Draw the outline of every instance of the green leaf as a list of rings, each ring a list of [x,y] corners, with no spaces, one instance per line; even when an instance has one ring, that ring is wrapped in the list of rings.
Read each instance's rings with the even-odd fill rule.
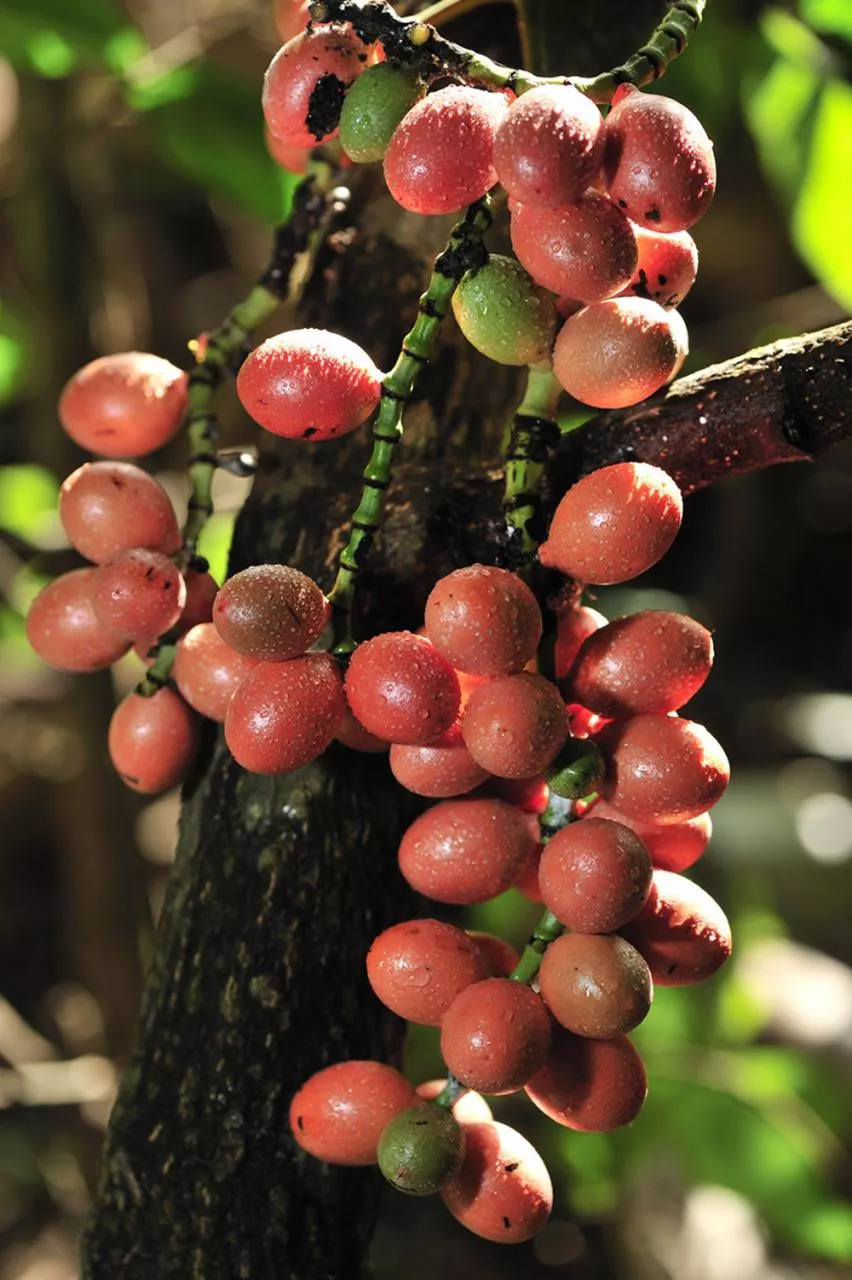
[[[6,306],[0,312],[0,407],[12,402],[20,390],[25,379],[30,352],[29,334],[25,323]]]
[[[227,575],[227,567],[235,520],[235,513],[222,513],[212,515],[205,525],[198,543],[198,554],[208,560],[211,573],[218,583],[222,583]]]
[[[282,222],[288,213],[291,196],[298,179],[280,169],[268,154],[263,137],[263,121],[258,84],[206,65],[200,65],[192,92],[181,98],[176,97],[148,113],[159,150],[170,165],[214,195],[224,196],[243,209],[271,223]]]
[[[852,305],[852,207],[848,195],[848,176],[852,169],[852,86],[833,79],[822,90],[818,111],[812,125],[811,142],[806,173],[792,214],[792,230],[794,241],[802,256],[824,287],[847,306]]]
[[[818,31],[841,36],[852,42],[852,7],[847,0],[800,0],[799,9],[802,19]]]
[[[35,465],[23,464],[0,467],[0,527],[38,546],[40,532],[46,523],[55,524],[59,485],[55,476],[45,468]]]
[[[137,47],[145,47],[141,35],[130,27],[112,0],[3,0],[0,28],[0,52],[17,65],[32,69],[44,76],[52,78],[66,76],[81,61],[114,67],[121,40],[135,39]]]

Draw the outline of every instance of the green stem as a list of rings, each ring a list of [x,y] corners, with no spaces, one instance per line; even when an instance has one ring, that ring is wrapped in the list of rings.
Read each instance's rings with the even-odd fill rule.
[[[594,77],[539,77],[525,70],[511,68],[447,40],[420,17],[401,18],[386,0],[316,0],[310,7],[314,22],[338,21],[351,23],[357,34],[368,43],[382,42],[389,57],[403,62],[427,77],[449,73],[469,82],[498,89],[508,88],[519,95],[541,85],[570,83],[598,103],[609,103],[618,85],[626,83],[641,86],[660,78],[673,59],[683,52],[702,19],[707,0],[680,0],[670,8],[645,45],[623,64]]]
[[[396,447],[403,434],[403,411],[421,369],[433,356],[440,323],[447,313],[451,297],[465,271],[482,263],[486,255],[481,239],[492,223],[491,200],[487,195],[469,208],[465,216],[453,230],[446,248],[436,261],[427,289],[420,298],[416,323],[403,340],[401,352],[394,366],[383,380],[381,399],[372,424],[373,451],[364,471],[361,496],[352,518],[348,542],[341,552],[337,577],[329,596],[334,612],[334,653],[343,656],[353,651],[355,644],[352,636],[351,617],[357,579],[363,568],[382,518]]]
[[[542,524],[541,499],[538,489],[548,458],[561,437],[555,413],[562,388],[554,377],[548,362],[529,367],[525,394],[512,422],[505,451],[506,465],[503,511],[513,544],[513,550],[519,551],[527,562],[532,560],[545,531]]]
[[[551,911],[546,911],[536,925],[514,971],[510,976],[511,980],[527,985],[531,983],[537,975],[543,955],[549,945],[564,932],[564,927]]]

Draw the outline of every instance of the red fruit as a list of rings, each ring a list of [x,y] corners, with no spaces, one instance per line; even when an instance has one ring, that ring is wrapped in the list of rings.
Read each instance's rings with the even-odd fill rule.
[[[455,1218],[474,1234],[496,1243],[516,1243],[531,1239],[547,1223],[553,1203],[552,1183],[540,1155],[522,1135],[505,1124],[494,1122],[465,1125],[465,1156],[460,1170],[441,1191],[442,1199]]]
[[[391,632],[377,636],[359,645],[351,657],[346,677],[346,693],[350,709],[360,723],[370,732],[391,742],[412,745],[426,745],[437,742],[454,722],[460,705],[460,690],[455,672],[426,639],[408,632]]]
[[[133,464],[103,461],[84,464],[65,479],[59,493],[59,516],[70,542],[85,558],[98,564],[106,563],[124,551],[141,547],[172,555],[180,548],[181,538],[176,516],[166,490],[152,477]]]
[[[447,800],[431,807],[408,828],[399,847],[399,864],[402,875],[416,891],[438,901],[463,905],[486,901],[509,888],[528,862],[537,844],[537,826],[534,819],[502,801],[489,799]]]
[[[653,986],[649,968],[639,952],[619,935],[588,935],[567,932],[550,944],[544,954],[539,972],[540,995],[558,1023],[576,1034],[595,1039],[609,1039],[630,1031],[646,1017],[652,1001]]]
[[[280,167],[293,174],[304,175],[306,171],[312,148],[301,146],[292,146],[284,143],[273,134],[267,126],[264,131],[264,138],[269,155]]]
[[[543,903],[539,880],[539,869],[544,846],[537,845],[529,861],[513,886],[516,890],[533,902]]]
[[[712,976],[731,954],[732,942],[730,925],[721,907],[706,891],[685,877],[663,870],[656,870],[647,902],[637,917],[622,932],[647,961],[655,983],[665,986],[683,986],[700,982]]]
[[[285,44],[306,29],[310,20],[309,4],[312,0],[275,0],[274,7],[274,21],[281,44]]]
[[[267,126],[274,137],[287,146],[308,148],[338,135],[340,114],[346,89],[366,67],[368,51],[355,34],[342,26],[326,25],[295,36],[279,49],[266,71],[262,96],[262,107]]]
[[[535,775],[526,778],[514,779],[491,777],[476,790],[477,796],[502,800],[529,814],[541,815],[548,807],[550,792],[543,775]]]
[[[211,621],[213,604],[220,586],[208,571],[189,567],[184,574],[186,589],[186,602],[178,624],[179,631],[184,634],[197,625]]]
[[[608,718],[652,712],[664,713],[681,708],[704,685],[713,661],[713,641],[709,631],[687,615],[658,610],[648,610],[612,621],[587,638],[580,649],[568,682],[567,697]]]
[[[548,539],[539,550],[541,563],[584,582],[607,585],[629,581],[658,562],[670,547],[680,527],[682,516],[682,497],[677,485],[666,472],[649,464],[628,462],[605,467],[584,477],[565,494],[558,506],[549,530]]]
[[[160,552],[138,549],[123,552],[114,560],[94,570],[90,587],[92,605],[102,625],[115,634],[124,636],[129,642],[144,637],[159,637],[178,622],[186,601],[186,585],[179,571],[169,558]]]
[[[395,744],[391,746],[389,759],[391,770],[399,783],[407,789],[417,794],[439,799],[466,794],[486,780],[489,775],[472,757],[466,748],[459,725],[452,725],[440,739],[428,746],[418,746]]]
[[[626,816],[604,801],[597,801],[592,810],[593,816],[620,822],[628,826],[639,835],[648,852],[655,867],[674,872],[682,872],[695,863],[705,850],[712,835],[712,821],[708,812],[682,823],[671,825],[661,825],[642,821]]]
[[[544,1064],[550,1041],[550,1020],[540,997],[527,986],[506,978],[487,978],[468,987],[459,994],[446,1011],[441,1026],[441,1052],[450,1072],[464,1084],[480,1092],[495,1094],[513,1092],[528,1082]]]
[[[394,133],[384,160],[384,174],[390,194],[404,208],[414,213],[435,215],[455,212],[481,198],[498,181],[493,166],[494,137],[508,107],[502,95],[459,85],[453,85],[430,94],[412,107]]]
[[[186,405],[187,375],[166,360],[148,353],[128,352],[101,357],[82,367],[67,383],[59,399],[58,413],[64,430],[81,447],[111,458],[137,457],[160,448],[172,438],[179,428]]]
[[[367,732],[358,722],[347,708],[343,718],[335,734],[336,740],[352,750],[367,753],[388,752],[390,743]]]
[[[420,919],[401,923],[386,930],[375,939],[367,956],[367,975],[374,992],[382,1003],[408,1021],[423,1025],[439,1026],[448,1008],[465,988],[486,978],[490,974],[483,951],[464,931],[433,919]]]
[[[539,868],[539,885],[544,903],[568,929],[587,934],[610,933],[616,931],[637,915],[648,896],[652,873],[651,861],[641,839],[625,825],[612,821],[591,817],[562,829],[545,846]]]
[[[456,1120],[464,1126],[476,1123],[493,1121],[493,1114],[486,1100],[479,1094],[473,1091],[466,1091],[451,1108],[452,1113]],[[426,1100],[433,1100],[438,1097],[447,1083],[446,1078],[424,1082],[416,1087],[417,1096]]]
[[[236,384],[238,396],[247,413],[266,430],[286,438],[324,441],[349,433],[366,421],[378,404],[381,393],[381,374],[364,350],[341,335],[318,329],[291,330],[268,339],[253,350],[240,368]]]
[[[238,653],[222,640],[212,623],[202,623],[192,628],[178,641],[171,675],[185,701],[199,713],[217,722],[224,722],[227,707],[236,688],[250,671],[256,667],[257,662]]]
[[[716,169],[712,143],[697,117],[680,103],[657,94],[646,94],[626,84],[617,90],[605,124],[605,175],[611,199],[636,223],[652,230],[669,233],[685,230],[701,218],[711,203],[715,191]]]
[[[499,181],[515,200],[546,207],[563,206],[577,200],[591,183],[602,165],[604,132],[602,116],[596,105],[572,86],[551,85],[538,87],[524,94],[512,104],[497,133],[494,148],[494,165]]]
[[[635,226],[634,230],[638,251],[638,263],[633,277],[624,291],[624,295],[653,299],[666,309],[678,307],[690,290],[696,279],[698,268],[698,248],[687,231],[667,235]]]
[[[507,978],[511,976],[519,961],[518,952],[505,940],[495,935],[479,931],[468,931],[468,935],[478,948],[487,968],[487,972],[485,976]]]
[[[379,1137],[389,1120],[416,1102],[417,1096],[409,1082],[393,1068],[375,1061],[353,1060],[334,1064],[312,1075],[295,1095],[290,1106],[290,1126],[297,1143],[312,1155],[335,1164],[359,1166],[376,1163]]]
[[[108,748],[113,765],[127,786],[144,794],[155,794],[169,789],[181,782],[192,763],[198,747],[199,729],[197,717],[180,696],[169,688],[162,688],[148,698],[131,692],[116,708],[109,725]]]
[[[567,1128],[584,1132],[607,1132],[629,1123],[636,1118],[647,1096],[647,1077],[642,1059],[626,1035],[604,1040],[596,1040],[576,1035],[555,1024],[547,1060],[543,1069],[526,1085],[526,1092],[535,1105],[550,1119]]]
[[[124,637],[115,635],[104,628],[93,609],[90,593],[95,568],[83,568],[66,573],[47,585],[34,600],[27,615],[26,632],[29,645],[44,662],[60,671],[87,672],[106,668],[128,651],[129,643]]]
[[[481,686],[471,696],[462,723],[464,740],[472,756],[483,768],[500,777],[527,778],[544,770],[554,759],[567,737],[569,724],[565,705],[556,687],[543,677],[530,672],[522,672],[514,675],[499,677]]]
[[[213,621],[221,638],[240,654],[259,660],[280,662],[304,653],[319,637],[329,616],[329,604],[318,585],[303,573],[289,566],[278,564],[263,564],[249,567],[230,578],[217,593],[213,608]]]
[[[628,285],[636,268],[638,257],[635,238],[630,222],[606,196],[590,188],[573,203],[552,209],[530,204],[514,202],[512,210],[510,232],[515,255],[536,282],[555,293],[588,303],[599,302],[616,294]]]
[[[722,747],[701,724],[671,716],[648,714],[608,726],[597,739],[609,761],[608,776],[601,793],[606,800],[631,818],[658,824],[683,823],[704,813],[722,797],[730,777],[730,766]]]
[[[453,572],[438,581],[428,598],[425,609],[426,630],[435,648],[455,667],[463,671],[483,676],[497,676],[519,671],[535,656],[542,632],[541,612],[532,591],[517,575],[506,570],[477,564]]]
[[[561,681],[568,673],[584,640],[608,622],[605,616],[593,608],[585,606],[576,606],[557,615],[557,630],[554,655],[555,672],[557,679]]]
[[[345,702],[340,674],[335,660],[329,654],[316,652],[279,663],[262,662],[253,669],[236,689],[227,707],[225,719],[225,740],[238,764],[253,772],[268,774],[286,773],[314,761],[328,747],[339,727],[345,711]]]

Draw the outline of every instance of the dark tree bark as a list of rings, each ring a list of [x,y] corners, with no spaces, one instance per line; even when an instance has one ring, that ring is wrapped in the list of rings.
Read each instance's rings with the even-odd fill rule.
[[[83,1247],[87,1280],[226,1280],[346,1280],[369,1276],[366,1253],[377,1210],[379,1182],[373,1171],[330,1168],[301,1155],[289,1134],[288,1106],[295,1089],[320,1065],[349,1056],[398,1060],[403,1027],[372,998],[364,974],[364,956],[375,933],[414,909],[395,864],[396,847],[419,802],[392,782],[384,759],[333,748],[315,765],[280,778],[244,774],[211,729],[202,762],[186,791],[178,853],[161,919],[156,957],[146,986],[136,1056],[123,1082],[108,1134],[99,1198]],[[359,592],[359,632],[417,625],[434,578],[460,564],[493,558],[493,534],[499,518],[499,484],[493,474],[499,438],[519,392],[517,374],[485,363],[448,332],[412,403],[385,525]],[[745,467],[807,454],[822,414],[844,409],[842,393],[814,400],[813,387],[825,382],[826,361],[803,350],[790,358],[773,354],[754,368],[712,372],[706,384],[687,379],[662,402],[625,415],[610,415],[566,444],[550,470],[551,497],[580,471],[631,455],[661,461],[693,487],[725,470],[762,431],[770,448],[741,454]],[[368,178],[360,181],[353,207],[354,240],[344,235],[321,256],[300,319],[337,329],[361,342],[387,368],[411,316],[431,257],[442,245],[447,225],[400,216]],[[231,569],[270,559],[295,564],[327,585],[359,484],[367,444],[360,432],[330,446],[264,441],[259,476],[237,526]],[[618,0],[605,27],[610,37],[641,10],[648,31],[663,6]],[[719,457],[711,427],[725,405],[725,457]],[[609,63],[631,51],[613,41]],[[752,407],[746,432],[734,410]],[[572,44],[578,33],[563,27],[560,34]],[[710,423],[696,435],[696,413]]]

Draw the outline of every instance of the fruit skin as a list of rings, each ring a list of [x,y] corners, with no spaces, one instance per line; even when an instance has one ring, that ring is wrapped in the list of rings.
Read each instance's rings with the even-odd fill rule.
[[[346,676],[346,693],[349,706],[359,723],[370,732],[391,742],[412,745],[429,745],[439,740],[453,724],[459,709],[460,695],[458,680],[453,669],[425,638],[409,632],[389,632],[377,636],[359,645],[351,657]]]
[[[494,164],[500,183],[516,200],[549,207],[566,205],[580,197],[596,176],[603,162],[604,130],[600,111],[590,99],[571,86],[541,86],[525,93],[511,105],[495,139]]]
[[[646,959],[656,984],[664,986],[683,986],[701,982],[712,976],[731,954],[732,940],[730,925],[721,907],[705,890],[684,876],[657,869],[647,902],[637,917],[622,932]]]
[[[109,725],[108,748],[112,763],[126,785],[143,794],[154,794],[173,788],[183,779],[195,756],[199,740],[199,724],[197,716],[177,693],[166,686],[147,698],[131,692],[116,708]]]
[[[602,797],[630,818],[660,825],[683,823],[704,813],[720,799],[730,779],[730,766],[722,747],[703,725],[673,716],[645,714],[608,726],[598,736],[598,741],[609,760],[608,778],[601,791]]]
[[[599,800],[592,809],[590,815],[623,823],[637,833],[642,840],[655,867],[673,872],[682,872],[695,863],[705,850],[712,836],[712,820],[709,813],[703,813],[682,823],[665,825],[641,821],[623,814],[605,801]]]
[[[545,770],[556,756],[567,736],[569,724],[565,705],[556,687],[539,675],[525,671],[513,675],[495,678],[475,690],[466,708],[462,723],[462,730],[466,744],[475,760],[497,777],[524,778]]]
[[[81,568],[62,575],[42,589],[31,605],[26,620],[26,632],[29,645],[44,662],[58,670],[81,673],[104,669],[124,655],[130,646],[128,640],[105,629],[94,612],[90,594],[95,568]]]
[[[185,701],[198,713],[214,721],[223,723],[228,705],[235,689],[257,664],[256,660],[240,655],[222,640],[212,623],[207,622],[193,627],[178,641],[172,671],[172,677]]]
[[[78,370],[66,384],[59,399],[58,412],[62,426],[70,437],[83,448],[110,458],[132,458],[155,451],[171,439],[180,427],[187,400],[187,374],[167,361],[150,353],[128,352],[100,357]]]
[[[111,562],[97,567],[91,579],[90,594],[95,613],[104,627],[130,641],[143,637],[161,636],[178,622],[186,602],[186,585],[175,565],[162,553],[139,548],[123,552]]]
[[[506,100],[502,95],[460,85],[453,85],[428,95],[407,113],[392,137],[384,161],[384,175],[390,194],[404,209],[417,214],[436,215],[455,212],[481,198],[498,181],[493,166],[494,135],[507,110]]]
[[[537,823],[512,805],[493,799],[466,798],[445,801],[431,807],[411,824],[402,839],[399,850],[399,865],[402,875],[416,891],[438,901],[461,905],[483,902],[509,888],[527,865],[537,846]]]
[[[460,1169],[441,1191],[442,1199],[455,1218],[476,1235],[493,1242],[511,1244],[531,1239],[545,1226],[552,1208],[553,1191],[549,1174],[539,1154],[523,1136],[505,1124],[493,1122],[465,1125],[465,1155]]]
[[[452,298],[453,312],[463,334],[475,348],[488,358],[498,363],[517,366],[535,364],[549,358],[555,337],[557,316],[553,300],[546,290],[536,284],[522,266],[512,258],[492,253],[486,265],[466,272]]]
[[[485,1099],[479,1094],[474,1091],[466,1091],[451,1108],[452,1113],[461,1125],[467,1125],[473,1123],[488,1122],[493,1120],[493,1115],[490,1107]],[[418,1096],[428,1101],[434,1100],[443,1090],[447,1082],[445,1078],[425,1082],[417,1086],[416,1091]]]
[[[220,636],[229,646],[245,656],[259,660],[279,662],[303,654],[319,637],[329,617],[331,607],[314,580],[290,566],[278,564],[262,564],[252,566],[235,574],[219,590],[213,605],[213,622]]]
[[[568,683],[568,697],[604,717],[613,718],[651,712],[664,713],[679,709],[697,693],[709,674],[713,659],[713,641],[709,631],[688,615],[659,610],[648,610],[614,620],[588,637],[579,650]]]
[[[123,551],[141,547],[172,555],[181,547],[181,537],[176,515],[166,491],[155,479],[133,464],[115,461],[86,462],[65,479],[59,492],[59,516],[70,542],[86,559],[98,564],[109,562]]]
[[[351,86],[345,97],[340,118],[340,141],[345,154],[352,160],[359,163],[379,162],[384,158],[394,132],[405,115],[425,93],[425,85],[411,73],[385,63],[381,63],[367,69]]]
[[[666,309],[678,307],[691,289],[697,276],[699,256],[697,246],[688,232],[683,231],[667,235],[634,226],[638,252],[638,263],[633,277],[623,292],[625,296],[635,296],[653,299]]]
[[[301,329],[283,333],[267,339],[250,353],[237,375],[236,386],[238,396],[247,413],[263,428],[284,438],[326,441],[355,430],[366,421],[378,404],[381,393],[381,373],[360,346],[341,335],[318,329]]]
[[[610,196],[635,223],[656,231],[671,233],[687,229],[707,212],[715,191],[716,169],[712,143],[697,117],[680,103],[658,94],[645,94],[631,86],[622,86],[617,90],[605,124],[604,172]]]
[[[550,1041],[550,1021],[541,998],[527,986],[506,978],[488,978],[468,987],[459,994],[444,1014],[441,1026],[441,1052],[449,1071],[464,1084],[480,1092],[494,1094],[513,1092],[528,1082],[544,1064]]]
[[[227,707],[225,719],[225,740],[236,761],[251,772],[269,774],[283,773],[302,767],[317,758],[330,744],[344,715],[345,705],[341,679],[336,662],[329,654],[314,652],[280,663],[260,662],[238,686]]]
[[[688,333],[679,312],[665,310],[653,300],[623,296],[606,300],[584,308],[566,320],[557,338],[553,354],[553,372],[565,391],[584,404],[600,408],[621,408],[635,404],[651,395],[676,375],[688,351]]]
[[[609,1039],[630,1031],[642,1021],[649,1011],[653,995],[653,985],[648,965],[636,949],[620,935],[586,935],[567,932],[549,945],[543,957],[539,973],[541,997],[558,1023],[573,1033],[595,1039]]]
[[[588,606],[576,606],[557,615],[557,629],[554,654],[554,666],[556,676],[561,692],[566,693],[564,682],[585,639],[607,623],[606,617],[598,611]]]
[[[683,507],[681,492],[667,472],[649,464],[628,462],[605,467],[584,477],[562,497],[552,521],[547,540],[539,550],[540,563],[581,581],[601,585],[612,585],[630,580],[656,564],[671,546],[680,527]]]
[[[636,1118],[647,1096],[647,1077],[643,1061],[630,1040],[624,1035],[605,1040],[597,1040],[575,1035],[555,1023],[547,1060],[543,1068],[525,1087],[527,1094],[536,1107],[557,1124],[582,1132],[608,1132],[629,1123]]]
[[[484,976],[509,978],[519,962],[519,953],[507,942],[498,936],[485,932],[472,930],[467,932],[469,937],[477,946],[487,968],[488,973]]]
[[[314,1074],[304,1083],[291,1102],[289,1116],[291,1129],[298,1144],[311,1155],[334,1164],[357,1166],[376,1164],[379,1139],[386,1125],[395,1115],[417,1102],[417,1096],[413,1087],[398,1071],[381,1063],[367,1060],[352,1060],[334,1064]]]
[[[545,846],[539,869],[539,885],[545,905],[569,928],[583,934],[599,934],[615,932],[637,915],[647,899],[652,880],[652,864],[641,839],[627,827],[617,822],[591,817],[563,828]]]
[[[387,1181],[398,1190],[413,1195],[434,1195],[457,1172],[463,1157],[465,1145],[464,1131],[450,1111],[427,1103],[421,1103],[405,1110],[393,1118],[383,1130],[378,1146],[378,1164]]]
[[[367,57],[366,48],[354,33],[341,26],[325,25],[296,35],[279,49],[265,73],[262,96],[262,108],[269,131],[281,142],[292,147],[311,147],[337,136],[341,110],[346,88],[363,72]]]
[[[352,750],[367,753],[389,752],[389,743],[376,737],[363,728],[347,708],[343,718],[335,734],[335,739],[342,744]]]
[[[486,677],[504,675],[519,671],[535,656],[542,633],[541,611],[531,589],[515,574],[503,569],[476,564],[452,572],[438,581],[427,599],[424,616],[427,633],[437,651],[456,668],[467,673]]]
[[[606,196],[590,188],[573,203],[556,209],[546,209],[526,203],[513,202],[510,229],[512,246],[519,261],[537,283],[554,293],[587,303],[599,302],[618,293],[628,285],[637,267],[638,253],[631,223]]]
[[[489,976],[489,968],[481,947],[462,930],[434,919],[417,919],[395,925],[379,934],[369,950],[366,961],[368,979],[378,999],[399,1016],[420,1025],[439,1026],[448,1008],[465,988]]]
[[[280,167],[293,174],[305,175],[311,153],[311,148],[287,145],[275,136],[266,126],[264,132],[264,138],[269,155]]]
[[[415,746],[395,743],[391,745],[389,760],[391,771],[402,786],[416,794],[438,799],[447,798],[468,793],[487,779],[489,775],[473,758],[465,746],[460,727],[455,723],[433,745]]]

